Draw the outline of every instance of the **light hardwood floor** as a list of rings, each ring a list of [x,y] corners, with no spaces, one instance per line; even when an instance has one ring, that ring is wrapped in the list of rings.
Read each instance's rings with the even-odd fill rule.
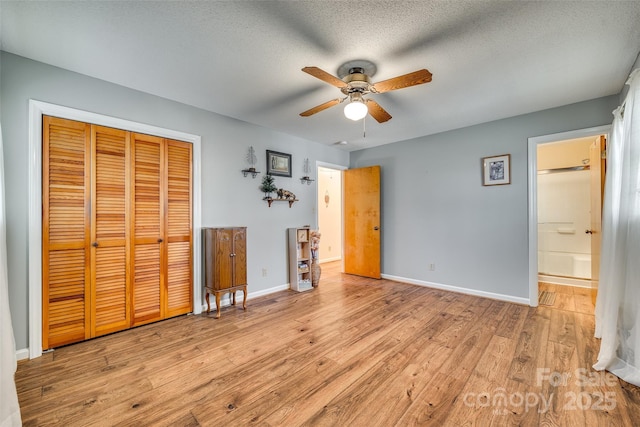
[[[372,280],[340,274],[337,263],[324,265],[319,289],[300,294],[287,291],[248,301],[247,310],[227,306],[218,321],[212,315],[184,316],[62,348],[40,358],[19,363],[16,378],[24,425],[51,425],[294,426],[301,425],[354,426],[460,425],[587,426],[640,426],[640,389],[590,370],[600,346],[594,335],[593,309],[578,289],[541,284],[541,289],[557,291],[556,306],[536,308],[383,280]]]

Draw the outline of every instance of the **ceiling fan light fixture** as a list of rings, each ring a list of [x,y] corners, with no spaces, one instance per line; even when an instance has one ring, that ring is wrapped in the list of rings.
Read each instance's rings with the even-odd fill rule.
[[[427,83],[432,80],[432,74],[426,69],[419,70],[372,84],[370,78],[376,71],[375,64],[365,60],[348,61],[339,67],[338,72],[339,78],[317,67],[312,66],[302,68],[302,71],[339,89],[345,97],[331,100],[301,113],[301,117],[308,117],[348,100],[343,112],[347,118],[354,121],[359,121],[369,115],[379,123],[385,123],[393,117],[372,98],[363,99],[363,95],[374,95]]]
[[[356,121],[363,119],[368,113],[368,108],[364,102],[364,101],[360,93],[355,93],[350,96],[350,102],[346,105],[344,109],[344,113],[345,117],[351,120]]]

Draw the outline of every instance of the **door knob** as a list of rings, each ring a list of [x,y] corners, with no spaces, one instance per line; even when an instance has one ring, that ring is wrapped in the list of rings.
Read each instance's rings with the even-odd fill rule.
[[[375,231],[379,230],[379,228],[380,227],[376,226],[374,228]]]
[[[92,245],[92,246],[97,248],[99,246],[98,242],[94,242]]]
[[[161,239],[160,237],[157,241],[158,243],[162,243],[163,241],[162,237]]]
[[[591,230],[587,229],[586,231],[585,229],[585,234],[592,234],[594,233],[593,230]]]

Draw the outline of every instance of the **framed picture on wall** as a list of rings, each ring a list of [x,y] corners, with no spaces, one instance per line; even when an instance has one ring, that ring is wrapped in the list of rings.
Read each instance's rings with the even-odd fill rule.
[[[490,157],[486,157],[482,159],[483,177],[483,186],[499,185],[510,184],[510,154],[506,154]]]
[[[291,154],[289,154],[268,150],[266,152],[267,170],[267,174],[277,176],[290,177],[292,176],[291,163]]]

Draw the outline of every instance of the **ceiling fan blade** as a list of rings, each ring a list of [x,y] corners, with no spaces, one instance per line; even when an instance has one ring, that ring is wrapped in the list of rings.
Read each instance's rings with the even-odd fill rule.
[[[338,104],[342,102],[343,101],[339,98],[324,103],[310,109],[301,113],[300,112],[300,116],[307,117],[317,113]]]
[[[366,102],[368,109],[369,114],[378,122],[383,123],[391,119],[393,117],[376,102],[371,99],[367,99]]]
[[[340,79],[332,75],[317,67],[305,67],[301,70],[319,79],[336,87],[341,88],[345,87],[347,84]]]
[[[423,69],[414,72],[393,78],[379,82],[374,84],[373,87],[377,93],[382,93],[390,91],[427,83],[432,80],[432,75],[427,69]]]

